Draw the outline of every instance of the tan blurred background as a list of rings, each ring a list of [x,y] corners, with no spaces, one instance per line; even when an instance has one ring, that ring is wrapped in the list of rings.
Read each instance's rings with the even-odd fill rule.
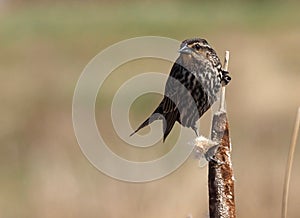
[[[151,1],[107,1],[103,2],[89,1],[26,1],[0,0],[0,97],[1,101],[0,114],[0,217],[6,218],[27,217],[98,217],[102,218],[131,217],[164,217],[183,218],[190,214],[194,217],[208,217],[207,168],[197,168],[197,161],[191,158],[181,167],[169,176],[150,183],[134,184],[115,180],[101,173],[91,165],[81,152],[73,132],[71,112],[73,92],[77,81],[84,67],[98,52],[114,43],[128,38],[147,35],[165,36],[179,40],[197,36],[205,38],[211,43],[221,57],[227,48],[231,53],[229,69],[233,78],[227,90],[227,106],[231,129],[237,210],[238,217],[280,217],[283,179],[289,144],[297,108],[300,104],[300,1],[232,1],[224,3],[220,1],[187,2]],[[111,122],[103,116],[109,112],[109,100],[114,93],[116,87],[131,76],[118,70],[107,83],[105,91],[108,103],[97,100],[96,112],[99,129],[103,131],[106,141],[116,153],[133,158],[130,147],[120,141],[113,131]],[[299,217],[300,191],[299,184],[300,151],[297,147],[295,162],[292,174],[289,208],[289,217]],[[135,126],[146,117],[160,100],[159,96],[150,95],[137,101],[131,112],[131,120]],[[149,60],[144,63],[136,62],[123,67],[128,72],[132,68],[132,75],[148,71],[170,72],[171,63]],[[178,124],[167,142],[142,151],[142,157],[149,158],[146,154],[161,155],[171,149],[179,128]],[[203,133],[208,134],[210,113],[203,118]]]

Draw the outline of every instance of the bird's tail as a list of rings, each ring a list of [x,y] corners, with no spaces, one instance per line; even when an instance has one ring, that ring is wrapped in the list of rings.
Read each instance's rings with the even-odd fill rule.
[[[164,142],[167,137],[172,129],[176,121],[178,120],[179,114],[178,110],[176,110],[170,113],[167,113],[164,118],[166,119],[163,122],[163,128],[164,132],[163,141]]]
[[[141,129],[151,124],[153,121],[158,120],[163,120],[163,128],[164,132],[163,141],[164,142],[174,125],[178,118],[179,114],[178,110],[168,113],[164,115],[161,113],[160,112],[161,108],[159,107],[158,107],[149,118],[144,121],[134,132],[129,135],[131,136],[133,135]]]
[[[134,132],[130,134],[130,136],[134,135],[136,133],[141,129],[151,124],[153,121],[163,119],[162,117],[164,116],[160,113],[159,109],[160,110],[159,106],[152,114],[149,118],[144,121]]]

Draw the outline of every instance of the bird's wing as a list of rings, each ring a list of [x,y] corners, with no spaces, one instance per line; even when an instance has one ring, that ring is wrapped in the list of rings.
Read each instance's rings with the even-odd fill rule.
[[[161,106],[165,114],[169,113],[176,114],[177,121],[184,126],[191,127],[195,126],[195,122],[198,120],[201,115],[198,111],[198,104],[200,104],[196,99],[204,98],[206,97],[204,90],[198,79],[196,77],[194,72],[190,72],[184,67],[176,63],[175,62],[170,72],[170,76],[166,84],[165,90],[165,94],[168,98],[165,97],[163,101]],[[201,104],[205,104],[205,98],[203,101]]]
[[[168,79],[166,83],[165,90],[165,96],[162,102],[161,108],[162,107],[164,113],[170,113],[175,111],[176,109],[176,105],[178,105],[178,99],[179,101],[178,94],[178,89],[180,85],[180,83],[183,77],[183,69],[185,70],[183,67],[175,62],[170,72],[169,78]]]

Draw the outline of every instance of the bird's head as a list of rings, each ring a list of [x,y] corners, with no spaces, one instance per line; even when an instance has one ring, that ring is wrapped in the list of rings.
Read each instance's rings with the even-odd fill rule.
[[[182,55],[190,57],[199,58],[199,56],[206,57],[207,57],[207,51],[208,53],[211,49],[210,45],[208,43],[205,39],[197,38],[193,38],[195,39],[189,39],[185,40],[181,43],[180,48],[178,52]]]
[[[205,39],[197,38],[193,38],[195,39],[189,39],[185,40],[181,43],[180,48],[178,52],[180,53],[180,59],[185,66],[187,66],[192,63],[196,61],[197,64],[197,61],[204,62],[202,61],[206,60],[210,61],[213,66],[219,68],[221,68],[221,64],[219,59],[215,51],[214,50],[208,43]]]

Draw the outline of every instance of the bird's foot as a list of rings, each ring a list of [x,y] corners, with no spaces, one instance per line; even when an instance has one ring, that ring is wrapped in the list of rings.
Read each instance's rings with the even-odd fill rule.
[[[224,86],[228,84],[231,80],[231,76],[230,78],[229,73],[230,72],[222,70],[221,75],[222,73],[221,82],[223,86]]]
[[[219,149],[219,145],[214,145],[216,146],[212,146],[205,154],[205,157],[208,162],[212,161],[213,162],[219,165],[221,165],[225,163],[225,162],[219,159],[214,155],[216,154],[218,147]]]
[[[190,127],[193,129],[198,139],[199,136],[198,129],[196,126],[195,126]]]
[[[206,165],[206,161],[208,162],[212,161],[218,164],[223,164],[223,161],[217,159],[215,155],[216,154],[219,147],[219,143],[211,140],[202,136],[195,138],[195,146],[194,150],[196,158],[199,159],[199,166],[201,167]]]

